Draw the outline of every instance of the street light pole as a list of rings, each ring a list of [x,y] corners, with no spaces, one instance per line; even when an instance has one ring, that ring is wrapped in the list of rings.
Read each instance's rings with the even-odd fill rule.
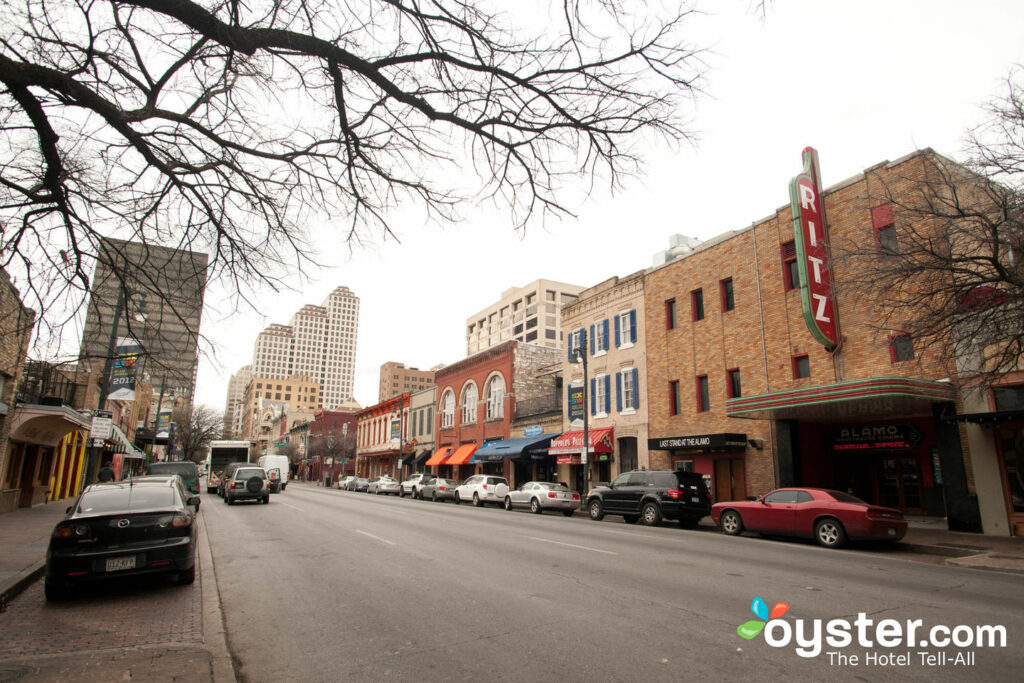
[[[108,343],[106,356],[102,372],[100,387],[96,410],[100,412],[104,409],[110,385],[110,376],[114,354],[116,349],[117,334],[120,323],[122,310],[125,305],[124,289],[119,286],[114,312],[111,330]],[[91,483],[97,472],[100,449],[96,439],[90,435],[91,443],[85,477],[82,483],[83,487]]]
[[[589,491],[589,395],[587,353],[587,331],[583,327],[580,331],[580,345],[576,350],[576,359],[582,362],[583,372],[583,444],[581,450],[581,464],[583,466],[584,484],[582,493],[584,500]]]

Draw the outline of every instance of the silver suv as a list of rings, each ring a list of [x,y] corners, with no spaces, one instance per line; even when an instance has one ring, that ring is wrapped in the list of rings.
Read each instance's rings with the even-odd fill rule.
[[[470,477],[455,489],[454,498],[455,503],[459,505],[461,501],[472,500],[474,506],[480,507],[487,503],[502,503],[509,490],[508,482],[505,477],[493,475],[479,474]]]
[[[268,475],[264,467],[254,466],[241,466],[236,469],[230,478],[225,481],[224,492],[224,500],[226,504],[230,505],[239,500],[258,500],[265,504],[269,504],[270,494],[270,484]]]

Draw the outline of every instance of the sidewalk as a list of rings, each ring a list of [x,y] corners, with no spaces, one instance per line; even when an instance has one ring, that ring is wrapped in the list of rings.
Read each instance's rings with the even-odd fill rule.
[[[204,522],[200,513],[197,558],[200,574],[195,585],[201,592],[202,616],[202,642],[192,644],[172,643],[64,653],[25,658],[18,657],[0,646],[0,674],[19,668],[24,670],[25,680],[68,681],[81,682],[119,680],[146,681],[236,681],[227,647],[213,563]],[[53,528],[65,515],[66,508],[74,502],[74,498],[0,515],[0,613],[19,594],[44,577],[46,546]]]

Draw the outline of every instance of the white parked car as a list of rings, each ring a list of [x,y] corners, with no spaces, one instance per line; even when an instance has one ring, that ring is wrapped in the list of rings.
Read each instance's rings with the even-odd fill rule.
[[[351,490],[350,483],[355,481],[356,477],[351,475],[347,475],[338,479],[335,485],[336,488],[340,490]]]
[[[533,512],[539,514],[548,509],[561,511],[565,516],[571,516],[581,505],[581,499],[578,492],[570,490],[560,483],[531,481],[524,484],[515,490],[510,490],[504,499],[504,506],[507,511],[519,507],[529,508]]]
[[[415,473],[400,484],[399,496],[404,498],[404,495],[409,494],[415,499],[419,498],[422,499],[422,494],[421,489],[423,485],[436,476],[430,473]]]
[[[501,504],[509,491],[507,479],[501,476],[480,474],[471,476],[455,489],[454,502],[458,504],[463,501],[472,501],[473,505],[478,507],[488,503],[494,503]]]

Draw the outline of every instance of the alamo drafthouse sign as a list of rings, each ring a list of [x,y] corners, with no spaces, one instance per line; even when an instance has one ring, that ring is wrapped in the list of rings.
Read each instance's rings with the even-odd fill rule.
[[[903,423],[902,424],[874,425],[851,427],[834,431],[831,436],[832,449],[836,451],[883,450],[907,450],[916,448],[922,439],[922,434],[913,424]]]

